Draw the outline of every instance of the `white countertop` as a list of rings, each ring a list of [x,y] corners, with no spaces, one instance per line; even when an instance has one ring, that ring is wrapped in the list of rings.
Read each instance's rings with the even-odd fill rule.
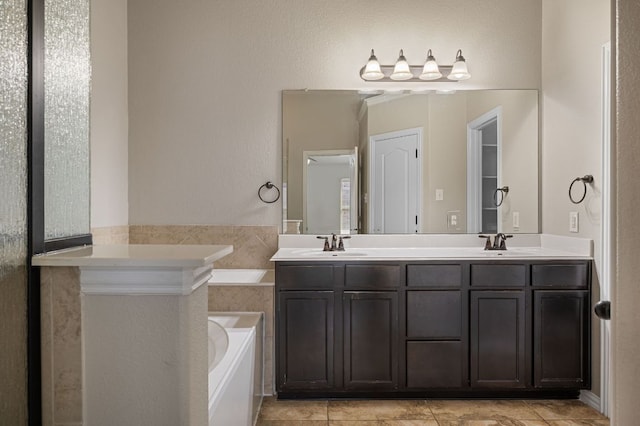
[[[132,244],[130,245],[95,245],[58,251],[34,256],[31,263],[36,266],[68,266],[91,267],[116,267],[197,268],[209,265],[215,261],[233,252],[233,245],[178,245]]]
[[[424,234],[422,235],[355,235],[344,241],[345,251],[322,252],[322,242],[313,235],[280,235],[279,240],[279,249],[271,259],[273,261],[335,261],[339,260],[348,261],[420,260],[463,259],[487,260],[496,259],[514,260],[591,259],[593,252],[592,240],[587,239],[545,234],[518,234],[507,240],[507,250],[485,251],[483,241],[473,234],[453,235]]]
[[[270,260],[275,261],[303,261],[308,260],[319,261],[373,261],[396,260],[431,260],[454,259],[487,260],[497,259],[514,260],[585,259],[589,259],[589,256],[584,256],[569,252],[539,247],[521,247],[500,251],[486,251],[482,248],[454,247],[426,247],[422,248],[353,248],[343,251],[324,252],[321,248],[311,249],[281,248]]]

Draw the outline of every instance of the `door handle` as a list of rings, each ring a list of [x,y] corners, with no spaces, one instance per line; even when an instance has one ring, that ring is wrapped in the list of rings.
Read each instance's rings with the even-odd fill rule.
[[[597,317],[603,320],[610,320],[611,316],[611,309],[610,305],[611,305],[610,301],[600,301],[596,303],[594,307],[594,311]]]

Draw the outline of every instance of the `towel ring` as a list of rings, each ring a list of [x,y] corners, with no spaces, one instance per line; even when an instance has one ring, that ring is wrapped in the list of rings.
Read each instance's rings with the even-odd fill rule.
[[[592,175],[586,175],[584,176],[575,178],[570,185],[568,193],[570,200],[573,204],[579,204],[585,199],[587,191],[587,183],[592,183],[594,179]],[[573,197],[572,193],[573,187],[576,182],[582,182],[583,186],[583,193],[580,199],[576,201]]]
[[[281,194],[279,189],[276,185],[272,184],[269,180],[266,183],[261,186],[260,187],[258,191],[258,196],[262,202],[269,204],[274,203],[279,200]],[[277,192],[277,193],[276,197],[272,200],[266,200],[262,197],[262,193],[263,189],[269,190],[273,189],[274,187]]]
[[[503,186],[502,188],[498,188],[494,191],[493,196],[494,203],[496,207],[500,207],[503,203],[504,200],[509,191],[509,187],[507,186]],[[499,191],[501,194],[500,200],[498,203],[498,195]]]

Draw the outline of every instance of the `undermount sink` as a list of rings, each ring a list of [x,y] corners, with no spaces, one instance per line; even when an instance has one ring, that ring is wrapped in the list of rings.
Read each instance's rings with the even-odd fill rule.
[[[321,249],[303,249],[299,250],[295,250],[293,254],[301,256],[310,257],[363,257],[368,255],[364,252],[346,251],[324,251]]]

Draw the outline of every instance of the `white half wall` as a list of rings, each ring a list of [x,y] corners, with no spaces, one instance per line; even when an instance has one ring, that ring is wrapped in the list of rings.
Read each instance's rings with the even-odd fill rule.
[[[90,137],[91,145],[91,227],[96,228],[128,225],[128,86],[127,51],[127,0],[91,0],[91,59],[92,65],[91,122]]]
[[[129,71],[129,224],[281,225],[281,202],[267,205],[258,200],[257,189],[268,180],[281,185],[281,93],[282,89],[439,88],[540,88],[541,2],[528,0],[463,0],[449,3],[436,0],[407,0],[393,3],[386,0],[314,1],[284,0],[262,1],[240,0],[182,1],[128,0]],[[457,49],[462,49],[473,77],[463,83],[386,84],[362,82],[358,74],[373,47],[381,63],[394,63],[401,47],[411,63],[422,63],[429,47],[441,63],[452,63]]]

